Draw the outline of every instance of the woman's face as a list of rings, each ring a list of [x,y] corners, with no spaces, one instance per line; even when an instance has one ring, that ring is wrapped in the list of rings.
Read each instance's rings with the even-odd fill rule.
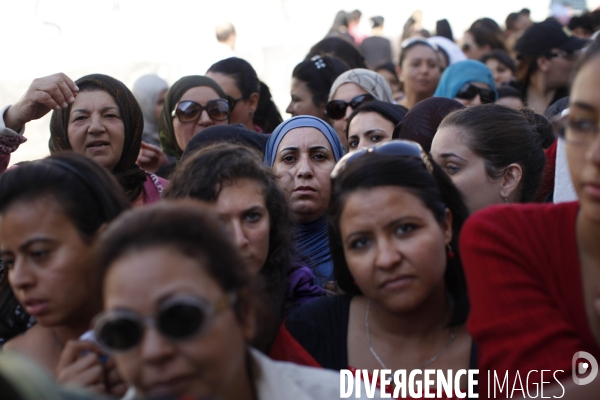
[[[1,254],[8,269],[8,280],[16,297],[27,313],[34,317],[42,325],[48,327],[67,324],[86,325],[96,311],[101,307],[99,277],[91,268],[93,243],[85,243],[73,224],[53,197],[49,195],[41,198],[12,205],[0,216],[0,232]]]
[[[391,141],[394,128],[394,124],[385,118],[381,114],[374,112],[361,112],[355,116],[351,121],[348,128],[348,142],[349,152],[355,151],[361,148],[368,147],[381,142]]]
[[[600,136],[596,131],[595,136],[591,136],[590,140],[581,144],[566,142],[566,150],[572,182],[580,203],[581,212],[590,220],[600,224]],[[569,119],[590,124],[597,128],[600,123],[600,78],[597,72],[600,67],[600,57],[596,57],[585,64],[576,76],[572,86],[569,109],[570,109]]]
[[[441,127],[435,135],[431,147],[431,154],[434,160],[449,176],[463,196],[470,213],[493,204],[505,203],[501,195],[501,179],[493,180],[486,174],[484,159],[472,152],[467,145],[465,135],[456,127]]]
[[[168,89],[164,89],[159,95],[155,106],[154,113],[155,121],[159,121],[162,111],[164,104],[164,103]]]
[[[295,78],[292,78],[291,91],[291,100],[286,110],[292,117],[300,115],[310,115],[327,121],[328,119],[325,113],[325,106],[324,104],[320,106],[314,104],[311,92],[305,82]]]
[[[491,58],[486,61],[486,64],[493,73],[496,87],[498,87],[505,83],[510,82],[514,77],[512,71],[505,65],[500,62],[496,59]]]
[[[328,206],[331,186],[330,179],[330,174],[336,162],[330,143],[321,131],[307,126],[290,130],[280,142],[273,167],[279,185],[288,199],[294,217],[300,222],[305,223],[314,221],[325,214]]]
[[[369,93],[356,84],[349,82],[338,87],[331,100],[341,100],[347,102],[347,103],[357,96],[364,94],[368,94]],[[348,118],[353,111],[353,109],[348,105],[344,118],[337,120],[333,120],[333,126],[344,148],[348,149],[346,133]]]
[[[225,125],[229,123],[228,120],[219,121],[211,119],[206,110],[203,110],[198,120],[187,122],[180,122],[177,116],[173,116],[173,124],[176,141],[181,150],[184,150],[192,137],[199,133],[204,129],[210,126],[217,125]],[[212,87],[204,86],[197,86],[186,91],[181,98],[179,102],[191,100],[205,107],[210,100],[215,100],[221,98]]]
[[[491,50],[489,45],[487,45],[482,47],[478,46],[472,34],[466,31],[463,36],[461,49],[469,59],[479,60],[483,55],[487,53]]]
[[[239,99],[231,111],[230,116],[230,124],[243,124],[252,127],[254,126],[252,118],[255,111],[256,111],[257,101],[253,101],[250,99],[242,99],[242,94],[236,83],[234,78],[226,74],[214,72],[207,72],[206,76],[214,80],[221,87],[225,94],[236,100]]]
[[[392,312],[405,312],[415,310],[434,294],[445,293],[444,275],[447,261],[446,248],[452,239],[451,214],[447,211],[445,222],[440,224],[421,199],[402,187],[390,186],[382,186],[371,189],[360,190],[350,194],[340,217],[340,231],[346,262],[357,286],[368,297]]]
[[[114,358],[119,371],[127,383],[131,384],[144,396],[165,396],[186,394],[200,398],[232,398],[232,393],[246,378],[245,341],[251,337],[253,327],[250,323],[242,323],[236,317],[234,309],[230,307],[210,317],[204,330],[191,338],[175,342],[165,337],[155,328],[146,328],[141,341],[135,348],[123,353],[116,353]],[[164,301],[184,296],[191,296],[203,299],[214,305],[226,295],[215,279],[206,272],[206,266],[174,249],[160,246],[126,254],[112,263],[104,282],[104,307],[106,311],[119,310],[131,311],[142,317],[155,317],[159,308]]]
[[[265,191],[263,185],[255,180],[244,178],[229,182],[223,183],[218,197],[215,204],[217,216],[225,223],[230,234],[247,264],[254,273],[258,273],[265,264],[269,251],[270,217],[266,204]]]
[[[438,56],[432,48],[424,45],[416,45],[408,50],[403,62],[399,78],[404,85],[404,91],[408,94],[416,94],[432,96],[439,82],[441,75],[441,71]]]
[[[125,135],[123,122],[118,105],[114,99],[108,92],[101,90],[79,92],[71,106],[67,131],[69,142],[74,152],[86,155],[103,166],[111,172],[118,163],[124,148]]]
[[[470,99],[464,99],[456,97],[455,96],[455,100],[468,107],[474,106],[483,104],[482,103],[481,97],[478,93],[474,98]],[[491,88],[488,84],[481,82],[467,82],[470,84],[478,87],[482,89],[491,89]]]

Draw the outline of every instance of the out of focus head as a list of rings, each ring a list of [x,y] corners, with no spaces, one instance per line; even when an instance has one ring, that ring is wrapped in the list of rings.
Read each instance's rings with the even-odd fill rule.
[[[0,251],[8,272],[8,280],[16,297],[28,313],[35,317],[38,323],[44,326],[68,325],[77,326],[90,319],[100,308],[99,272],[93,266],[92,250],[100,230],[130,205],[123,191],[112,175],[105,169],[85,156],[70,152],[64,152],[45,159],[24,164],[2,174],[0,178]]]
[[[493,204],[531,201],[535,195],[539,185],[545,161],[539,134],[521,112],[503,106],[490,104],[455,111],[444,118],[432,142],[431,153],[434,159],[450,177],[456,186],[460,190],[471,213]]]
[[[466,54],[468,58],[479,60],[484,55],[496,49],[506,51],[506,49],[502,32],[496,22],[488,18],[483,18],[474,22],[469,29],[464,35],[463,38],[462,50]]]
[[[479,61],[471,60],[465,60],[454,64],[447,68],[442,75],[434,96],[454,99],[466,106],[473,106],[481,104],[492,103],[497,99],[497,93],[495,87],[494,76],[487,66]]]
[[[381,142],[391,141],[392,139],[395,126],[403,119],[407,112],[406,108],[398,105],[379,101],[371,101],[360,106],[352,113],[348,119],[347,137],[348,142],[349,152],[355,151],[361,148],[368,147]]]
[[[501,50],[495,50],[483,56],[481,60],[493,73],[496,87],[500,87],[501,85],[506,84],[514,80],[516,71],[516,65],[512,58],[505,52]]]
[[[218,42],[228,45],[232,50],[235,48],[235,44],[237,36],[235,28],[232,23],[228,22],[222,22],[217,25],[215,29],[216,38]]]
[[[598,126],[600,121],[600,78],[597,73],[600,66],[600,42],[596,40],[584,53],[577,66],[571,88],[568,116],[563,119],[563,136],[566,142],[567,155],[572,182],[579,199],[581,211],[590,220],[600,223],[600,139]]]
[[[165,202],[130,212],[110,226],[99,245],[96,257],[104,275],[103,282],[104,314],[96,319],[95,328],[96,337],[104,348],[113,354],[121,376],[143,396],[172,396],[185,394],[202,398],[230,398],[234,390],[247,384],[245,343],[252,338],[254,332],[251,273],[209,209],[189,199],[171,202]],[[147,318],[155,319],[151,327],[147,325]]]
[[[438,85],[442,70],[440,63],[440,57],[437,46],[428,42],[427,40],[418,38],[408,39],[403,43],[399,63],[399,78],[403,85],[405,93],[412,95],[416,94],[420,97],[426,96],[430,97],[433,93]]]
[[[350,69],[359,68],[367,68],[364,58],[358,47],[348,41],[338,37],[327,37],[313,46],[305,57],[305,61],[317,55],[329,55],[337,57],[346,63]]]

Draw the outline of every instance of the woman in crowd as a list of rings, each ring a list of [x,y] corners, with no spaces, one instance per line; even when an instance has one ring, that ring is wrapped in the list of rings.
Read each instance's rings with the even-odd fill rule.
[[[290,119],[278,126],[269,139],[264,158],[265,164],[273,169],[279,185],[286,196],[294,220],[298,225],[294,240],[295,245],[313,272],[320,287],[333,279],[333,269],[327,233],[327,214],[331,185],[329,176],[334,166],[344,155],[342,146],[335,131],[325,122],[317,118],[309,116],[299,116]]]
[[[144,120],[144,127],[142,137],[143,142],[159,147],[160,145],[158,134],[158,122],[164,103],[169,86],[167,82],[155,74],[148,74],[140,77],[135,83],[132,91],[141,109]]]
[[[352,43],[339,37],[328,37],[315,44],[311,49],[304,59],[307,60],[311,59],[317,55],[327,55],[337,57],[347,64],[347,66],[351,69],[359,68],[366,69],[367,66],[363,56],[358,47]]]
[[[496,22],[489,18],[483,18],[474,22],[469,29],[465,33],[462,40],[462,49],[466,56],[471,59],[477,60],[481,59],[484,55],[496,49],[506,51],[506,48],[502,31]]]
[[[348,118],[353,111],[362,104],[374,100],[378,100],[391,103],[393,102],[392,92],[386,80],[380,75],[372,71],[365,69],[352,69],[340,75],[334,82],[330,90],[328,102],[326,108],[327,115],[333,122],[333,126],[342,144],[343,148],[347,149],[346,131],[348,123]]]
[[[402,106],[375,100],[364,104],[357,108],[348,118],[348,125],[346,134],[349,152],[355,151],[361,148],[368,147],[380,142],[392,141],[394,129],[398,123],[400,123],[408,111]]]
[[[53,373],[61,384],[90,388],[99,392],[122,396],[124,389],[112,361],[102,363],[100,349],[93,343],[77,339],[89,329],[92,318],[102,309],[98,269],[94,266],[92,252],[101,229],[130,205],[115,179],[103,168],[88,158],[75,153],[61,153],[42,160],[27,163],[0,175],[0,253],[8,270],[7,277],[13,293],[28,314],[35,318],[36,324],[22,335],[15,337],[4,345],[4,349],[22,352]]]
[[[515,80],[516,69],[516,65],[514,61],[505,51],[499,50],[493,50],[493,51],[484,55],[480,61],[486,65],[491,70],[493,74],[496,87],[498,88]]]
[[[9,134],[23,133],[25,124],[32,120],[41,118],[51,110],[55,110],[52,115],[50,126],[51,135],[49,145],[51,154],[70,150],[88,156],[113,173],[125,191],[126,196],[135,206],[151,203],[159,199],[167,182],[150,173],[145,172],[135,164],[140,152],[143,127],[143,118],[140,107],[129,89],[121,82],[107,75],[95,74],[85,76],[74,82],[64,74],[59,73],[34,80],[22,98],[16,103],[8,108],[4,114],[4,122]]]
[[[398,102],[403,98],[404,94],[402,91],[402,87],[399,78],[397,74],[395,65],[390,61],[376,66],[373,70],[377,73],[384,77],[388,83],[391,89],[394,101]]]
[[[292,308],[323,295],[323,290],[313,285],[314,276],[308,267],[292,264],[292,251],[293,229],[286,199],[271,170],[263,164],[257,152],[247,147],[234,144],[223,143],[210,146],[193,153],[183,161],[172,176],[171,184],[166,194],[166,198],[193,198],[215,204],[214,211],[224,223],[237,247],[240,254],[253,273],[261,275],[265,284],[264,291],[268,299],[275,328],[264,333],[262,349],[268,349],[281,320]],[[274,326],[263,321],[262,325]]]
[[[533,200],[540,184],[545,162],[545,158],[539,133],[520,111],[494,104],[490,104],[454,111],[443,119],[432,142],[431,151],[432,157],[450,177],[462,194],[471,213],[493,204],[528,202]]]
[[[573,385],[570,376],[583,378],[581,365],[590,360],[581,360],[580,352],[586,352],[600,360],[600,270],[600,256],[598,244],[600,220],[600,140],[598,124],[600,120],[600,78],[597,72],[600,67],[600,44],[597,40],[584,54],[576,70],[571,88],[568,113],[558,123],[560,136],[564,138],[571,176],[579,201],[558,204],[494,207],[477,214],[465,226],[461,243],[473,309],[467,326],[480,347],[480,370],[496,370],[499,377],[508,372],[510,382],[519,370],[522,377],[532,370],[552,370],[560,385],[550,378],[544,389],[544,396],[579,398],[595,398],[600,390],[600,378],[584,386]],[[540,382],[540,372],[534,372],[528,381],[530,393],[535,393],[534,382]],[[480,393],[485,390],[488,383],[485,375]]]
[[[403,43],[399,63],[399,79],[403,86],[403,91],[405,95],[398,103],[410,110],[414,105],[423,100],[433,96],[440,79],[442,71],[437,46],[433,45],[426,40],[418,38],[419,39],[409,39]]]
[[[300,115],[310,115],[328,121],[325,110],[330,89],[337,77],[349,69],[345,63],[336,57],[332,56],[323,56],[317,55],[308,60],[304,60],[294,68],[292,76],[291,93],[291,100],[286,110],[293,117]]]
[[[431,144],[441,122],[448,114],[455,110],[465,108],[465,106],[455,100],[438,97],[434,97],[422,101],[412,108],[395,128],[392,137],[394,139],[401,139],[415,141],[428,153],[431,151]]]
[[[282,327],[271,353],[273,358],[332,369],[408,370],[428,368],[447,370],[465,369],[474,364],[473,343],[465,327],[469,304],[459,255],[456,251],[460,229],[467,215],[467,211],[456,188],[439,167],[430,161],[418,144],[408,141],[391,141],[345,156],[332,172],[332,196],[330,210],[330,240],[337,282],[346,295],[326,298],[312,302],[292,313]]]
[[[180,201],[160,204],[127,214],[108,229],[96,254],[104,271],[103,294],[105,311],[95,322],[95,334],[102,347],[114,354],[116,364],[123,377],[141,396],[171,397],[185,394],[195,398],[276,400],[284,398],[324,400],[340,398],[339,374],[275,362],[245,344],[252,340],[257,328],[254,316],[257,305],[251,272],[210,212],[199,204]],[[153,322],[152,328],[147,324],[150,318]]]
[[[522,94],[519,89],[509,84],[508,85],[504,85],[497,88],[498,97],[495,103],[497,104],[506,106],[515,109],[522,109],[525,107],[522,98]]]
[[[484,64],[478,61],[472,60],[465,60],[452,65],[444,71],[434,95],[437,97],[444,97],[457,100],[466,106],[473,106],[481,104],[492,103],[497,100],[497,92],[495,88],[494,77],[489,68]]]

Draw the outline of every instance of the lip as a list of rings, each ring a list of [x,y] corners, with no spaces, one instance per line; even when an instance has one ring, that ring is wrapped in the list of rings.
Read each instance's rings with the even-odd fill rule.
[[[147,394],[154,396],[163,396],[183,394],[186,389],[191,378],[190,376],[179,376],[161,380],[157,382],[152,383],[148,385],[146,390]]]
[[[600,201],[600,184],[594,183],[585,183],[583,186],[584,192],[586,195],[596,201]]]
[[[86,144],[86,148],[101,149],[102,149],[109,146],[111,144],[107,141],[101,140],[95,140]]]
[[[310,186],[299,186],[294,189],[294,192],[301,192],[303,193],[316,192],[316,189]]]
[[[28,299],[24,301],[23,300],[22,304],[28,314],[32,316],[38,316],[48,313],[50,304],[47,300],[32,299]]]
[[[380,287],[383,289],[390,289],[394,290],[398,289],[402,289],[410,285],[416,278],[415,276],[411,275],[399,275],[401,276],[392,277],[385,280],[381,283]]]

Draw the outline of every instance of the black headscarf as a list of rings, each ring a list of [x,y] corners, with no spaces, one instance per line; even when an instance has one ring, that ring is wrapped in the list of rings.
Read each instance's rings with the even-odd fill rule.
[[[193,75],[186,76],[178,80],[169,90],[165,99],[163,109],[159,118],[159,138],[162,149],[167,155],[175,157],[178,161],[181,158],[183,151],[179,146],[176,140],[171,114],[183,95],[191,88],[202,86],[207,86],[213,89],[217,93],[220,98],[227,99],[226,95],[218,84],[213,80],[204,76]]]
[[[429,154],[432,141],[442,120],[453,111],[459,109],[466,107],[454,99],[439,97],[432,97],[418,103],[410,110],[399,124],[395,128],[393,134],[393,139],[402,139],[414,141],[420,144],[423,149]]]
[[[197,150],[201,149],[213,144],[223,142],[239,144],[258,150],[260,152],[261,158],[264,157],[265,149],[269,135],[255,132],[250,130],[243,124],[237,124],[233,125],[219,125],[211,126],[203,130],[191,139],[183,153],[181,159],[182,161]]]
[[[117,164],[111,172],[117,179],[123,188],[128,199],[133,202],[143,190],[143,185],[146,180],[146,174],[136,164],[140,149],[143,129],[143,117],[140,107],[132,93],[122,82],[109,76],[100,74],[93,74],[82,77],[75,82],[82,91],[86,91],[86,86],[93,90],[100,89],[110,94],[118,105],[124,127],[125,136],[122,154]],[[51,118],[50,129],[51,134],[49,145],[51,154],[61,151],[72,150],[67,133],[70,113],[72,105],[65,109],[54,111]]]

